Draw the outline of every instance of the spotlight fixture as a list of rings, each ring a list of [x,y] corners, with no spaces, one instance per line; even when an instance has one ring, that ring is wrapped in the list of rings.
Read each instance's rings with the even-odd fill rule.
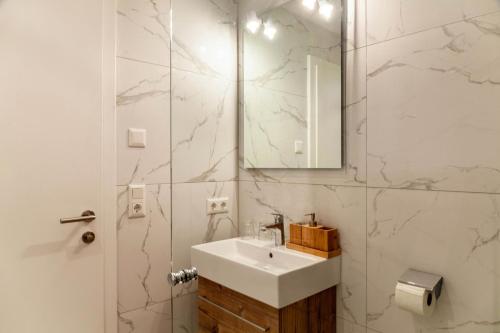
[[[246,26],[247,30],[248,30],[253,34],[257,33],[260,28],[261,24],[262,24],[262,20],[258,18],[255,12],[251,12],[248,16]]]
[[[330,1],[326,0],[320,0],[319,3],[319,14],[326,19],[330,19],[332,15],[334,8],[333,4]]]
[[[316,0],[302,0],[302,5],[308,9],[309,10],[314,10],[316,6]]]
[[[264,23],[264,34],[269,40],[273,40],[277,31],[277,30],[270,20]]]

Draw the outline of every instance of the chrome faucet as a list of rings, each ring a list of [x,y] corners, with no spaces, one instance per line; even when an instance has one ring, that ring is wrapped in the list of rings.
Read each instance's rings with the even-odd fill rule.
[[[284,217],[283,214],[273,213],[274,217],[274,223],[262,226],[262,231],[269,230],[273,230],[277,229],[280,231],[281,237],[281,245],[285,245],[284,221]]]

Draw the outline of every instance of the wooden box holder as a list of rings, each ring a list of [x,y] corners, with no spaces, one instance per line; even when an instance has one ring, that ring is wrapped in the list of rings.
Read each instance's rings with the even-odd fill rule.
[[[341,254],[338,233],[337,229],[332,228],[319,225],[315,226],[311,226],[304,224],[290,224],[290,240],[287,244],[287,247],[299,251],[319,256],[325,258],[331,258]]]
[[[303,225],[305,224],[290,224],[290,243],[296,244],[298,245],[302,245],[302,233]]]

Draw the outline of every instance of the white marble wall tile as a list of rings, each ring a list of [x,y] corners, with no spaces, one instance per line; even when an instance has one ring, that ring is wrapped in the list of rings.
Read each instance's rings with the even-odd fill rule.
[[[172,71],[172,124],[172,155],[173,160],[172,171],[173,182],[194,182],[235,180],[237,170],[237,116],[236,83],[227,80],[223,80],[177,70]]]
[[[367,333],[387,333],[385,332],[384,332],[372,329],[367,327],[366,330]]]
[[[238,11],[239,19],[242,20],[246,18],[249,13],[253,12],[258,13],[262,13],[268,11],[285,3],[291,0],[238,0]]]
[[[366,98],[366,80],[367,52],[367,48],[361,48],[355,50],[349,51],[345,53],[345,65],[344,69],[345,75],[345,102],[347,106],[358,103]]]
[[[336,64],[341,64],[341,25],[339,17],[334,16],[331,22],[325,23],[322,18],[311,15],[304,15],[304,9],[299,1],[292,1],[259,15],[265,21],[270,20],[275,24],[277,32],[272,42],[261,33],[252,34],[245,29],[243,35],[244,56],[242,60],[244,64],[243,78],[246,86],[253,86],[270,89],[302,96],[307,96],[307,55],[313,55]]]
[[[169,133],[170,123],[170,70],[165,67],[117,58],[117,139],[118,161],[118,185],[125,185],[132,183],[165,183],[170,182],[170,168],[169,161],[170,137]],[[128,148],[128,128],[141,128],[147,130],[147,143],[145,148]]]
[[[266,169],[244,169],[244,157],[240,155],[240,166],[239,179],[269,182],[324,184],[359,186],[365,186],[366,180],[366,79],[366,48],[361,48],[346,53],[346,81],[345,85],[346,93],[345,124],[345,159],[344,168],[340,170],[314,170],[280,169],[276,170]],[[243,131],[243,121],[240,120],[240,131]],[[240,142],[240,147],[244,146],[244,142]],[[239,153],[244,154],[242,148]],[[244,115],[239,118],[243,119]]]
[[[486,192],[500,192],[500,156],[497,152],[500,147],[500,114],[497,109],[500,101],[500,12],[416,34],[368,47],[368,120],[370,136],[368,142],[368,182],[369,186]]]
[[[294,142],[298,140],[307,143],[307,99],[303,96],[294,95],[258,87],[245,87],[244,117],[245,128],[243,132],[245,145],[244,149],[246,162],[250,166],[264,165],[269,168],[303,168],[307,166],[307,144],[301,154],[296,154],[294,148]]]
[[[148,213],[145,218],[128,219],[128,188],[124,186],[118,187],[118,209],[117,213],[118,219],[117,223],[118,237],[118,305],[120,313],[140,308],[145,308],[155,303],[166,301],[171,296],[171,289],[166,280],[167,275],[170,271],[171,250],[170,241],[171,228],[170,223],[170,185],[147,185],[146,204]]]
[[[465,333],[494,333],[500,330],[500,310],[498,301],[500,297],[500,268],[498,264],[498,255],[500,251],[500,195],[478,194],[447,192],[383,189],[368,189],[368,224],[367,228],[368,248],[368,306],[367,323],[369,328],[388,333],[438,332]],[[400,309],[394,303],[394,290],[397,279],[408,267],[444,275],[444,290],[432,317],[420,317]]]
[[[237,56],[236,31],[236,20],[237,8],[234,0],[182,0],[172,2],[173,21],[172,26],[173,31],[172,44],[172,68],[183,70],[212,77],[223,78],[231,81],[236,80]]]
[[[197,305],[198,297],[197,293],[192,293],[190,294],[184,295],[177,297],[173,299],[173,332],[178,333],[198,333],[198,309]]]
[[[350,50],[366,46],[366,0],[344,0],[344,10],[346,13],[346,33],[345,50]]]
[[[495,12],[500,10],[500,2],[496,0],[410,0],[403,1],[396,0],[367,0],[367,38],[369,44],[375,43],[402,36],[466,19]]]
[[[140,60],[146,62],[168,66],[170,62],[170,0],[117,0],[117,55],[126,58]]]
[[[363,326],[355,324],[351,322],[341,318],[337,318],[337,323],[336,327],[337,329],[336,333],[365,333],[367,332],[367,328]]]
[[[191,246],[203,243],[236,237],[238,234],[238,221],[237,182],[206,182],[204,183],[188,183],[174,184],[172,189],[173,221],[172,231],[174,236],[172,245],[173,269],[175,271],[191,266],[190,250]],[[211,215],[207,215],[206,210],[206,199],[215,197],[229,197],[229,212],[224,214]],[[196,291],[197,283],[195,282],[174,287],[173,292],[175,296]]]
[[[288,222],[302,222],[306,213],[316,212],[321,224],[339,229],[341,246],[343,251],[341,262],[341,277],[342,281],[338,288],[337,313],[339,317],[360,325],[365,325],[366,267],[366,239],[365,228],[366,218],[365,207],[366,189],[357,187],[341,187],[317,185],[268,183],[240,181],[239,201],[240,213],[239,218],[240,230],[245,230],[245,223],[272,223],[273,219],[271,213],[284,213],[286,223],[285,232],[288,239],[289,234]]]
[[[118,333],[172,333],[172,328],[171,301],[157,304],[125,313],[119,314],[118,321]]]
[[[350,50],[362,47],[366,45],[366,0],[343,0],[343,9],[345,12],[346,21],[345,32],[346,39],[345,43],[344,50]],[[288,1],[288,0],[244,0],[239,2],[238,7],[240,19],[244,19],[251,10],[259,13],[265,12]],[[333,3],[340,9],[339,0],[338,0]]]

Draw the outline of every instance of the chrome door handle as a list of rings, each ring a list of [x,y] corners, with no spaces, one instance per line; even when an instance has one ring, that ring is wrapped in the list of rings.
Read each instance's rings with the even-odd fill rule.
[[[79,217],[61,218],[60,221],[61,224],[71,223],[80,222],[85,222],[89,223],[96,219],[96,216],[94,212],[90,210],[85,210]]]

